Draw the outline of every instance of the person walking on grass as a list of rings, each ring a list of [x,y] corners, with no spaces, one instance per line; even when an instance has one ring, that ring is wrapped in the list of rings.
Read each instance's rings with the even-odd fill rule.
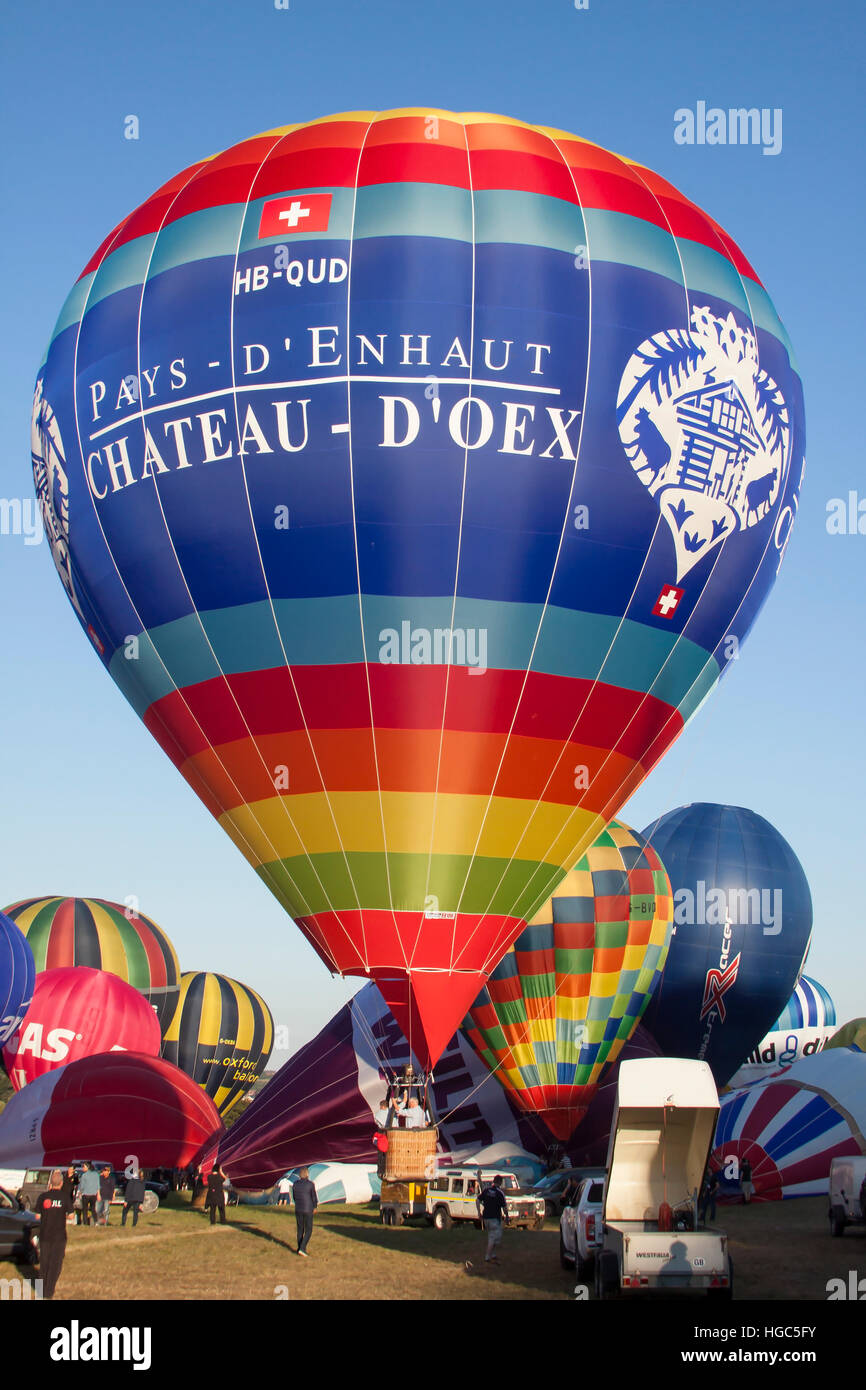
[[[507,1203],[502,1190],[504,1180],[501,1175],[497,1175],[491,1184],[483,1188],[476,1200],[477,1209],[487,1235],[487,1243],[485,1263],[500,1264],[496,1252],[502,1240],[503,1224],[509,1222]]]
[[[318,1204],[318,1200],[315,1184],[310,1180],[308,1167],[300,1167],[298,1178],[293,1184],[292,1192],[296,1215],[298,1246],[298,1256],[307,1257],[307,1248],[313,1229],[313,1216]]]
[[[109,1222],[110,1205],[113,1199],[115,1191],[115,1179],[110,1166],[106,1165],[101,1170],[99,1180],[99,1195],[96,1205],[96,1224],[108,1226]]]

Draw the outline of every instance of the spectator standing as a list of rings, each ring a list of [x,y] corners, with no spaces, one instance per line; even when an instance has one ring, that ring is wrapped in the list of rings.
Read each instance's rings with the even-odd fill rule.
[[[109,1224],[110,1205],[115,1193],[115,1179],[110,1166],[106,1165],[102,1168],[99,1178],[99,1194],[96,1206],[96,1216],[98,1224],[105,1225]]]
[[[219,1211],[220,1224],[226,1225],[225,1175],[219,1164],[215,1163],[207,1178],[207,1191],[205,1201],[205,1207],[210,1211],[210,1224],[215,1226],[217,1211]]]
[[[93,1224],[96,1225],[96,1209],[100,1183],[99,1176],[90,1162],[85,1162],[79,1181],[78,1189],[81,1201],[81,1215],[84,1226],[90,1226],[92,1217]]]
[[[135,1169],[132,1177],[128,1178],[124,1192],[124,1201],[121,1224],[125,1226],[128,1212],[132,1209],[133,1217],[133,1227],[137,1226],[140,1208],[145,1196],[145,1184],[139,1169]]]

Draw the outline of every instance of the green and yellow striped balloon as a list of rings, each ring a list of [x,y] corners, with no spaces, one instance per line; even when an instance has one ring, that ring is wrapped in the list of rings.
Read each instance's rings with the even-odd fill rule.
[[[225,1114],[238,1099],[249,1090],[265,1069],[273,1046],[274,1028],[272,1016],[264,1000],[252,989],[230,978],[210,972],[183,973],[180,983],[180,997],[174,1017],[164,1034],[162,1056],[179,1067],[197,1082],[211,1098],[221,1114]]]
[[[37,972],[63,967],[88,967],[117,975],[142,993],[155,1010],[163,1033],[176,1007],[178,998],[179,963],[175,949],[163,930],[152,920],[130,907],[105,900],[49,896],[15,902],[4,910],[26,937],[34,956]]]

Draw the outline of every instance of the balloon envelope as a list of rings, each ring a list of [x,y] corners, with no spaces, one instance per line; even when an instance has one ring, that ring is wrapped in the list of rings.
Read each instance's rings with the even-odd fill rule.
[[[836,1010],[830,995],[819,982],[804,975],[798,981],[793,994],[776,1022],[728,1083],[732,1089],[766,1077],[772,1072],[789,1067],[803,1056],[813,1055],[827,1045],[836,1023]]]
[[[777,1019],[798,981],[809,945],[812,926],[811,894],[804,872],[790,845],[769,822],[749,809],[696,802],[670,812],[643,829],[665,864],[674,893],[674,931],[663,975],[642,1020],[659,1043],[664,1055],[704,1060],[710,1065],[717,1085],[724,1085]]]
[[[214,1101],[220,1114],[225,1114],[238,1099],[246,1093],[266,1068],[273,1044],[274,1029],[272,1016],[263,999],[252,989],[227,977],[207,972],[182,974],[178,1007],[162,1041],[162,1055],[192,1077]]]
[[[4,1064],[16,1090],[33,1082],[35,1078],[77,1059],[112,1050],[123,1050],[158,1056],[161,1042],[159,1023],[155,1012],[138,990],[111,973],[82,967],[50,969],[38,974],[32,1002],[22,1024],[3,1049]]]
[[[352,113],[259,134],[175,176],[111,231],[84,269],[63,308],[36,383],[32,438],[34,476],[55,566],[92,646],[147,727],[332,970],[375,979],[422,1062],[435,1060],[500,956],[693,715],[725,669],[732,623],[742,641],[773,584],[796,511],[804,454],[803,395],[785,332],[753,268],[719,225],[652,171],[569,134],[495,116],[402,110]]]
[[[0,1047],[4,1046],[10,1037],[15,1033],[26,1013],[31,1001],[35,984],[36,970],[32,949],[21,931],[6,914],[0,912]]]
[[[848,1022],[836,1031],[826,1044],[828,1048],[850,1047],[866,1053],[866,1018],[858,1018]]]
[[[570,871],[493,972],[462,1026],[479,1055],[521,1108],[538,1116],[558,1139],[567,1141],[585,1114],[599,1082],[633,1032],[660,977],[668,951],[673,913],[671,886],[660,858],[645,838],[614,820]]]
[[[8,1167],[38,1167],[90,1157],[104,1159],[121,1171],[133,1157],[140,1167],[185,1166],[198,1160],[201,1151],[223,1127],[212,1100],[183,1072],[159,1057],[109,1052],[78,1060],[43,1075],[12,1097],[0,1117],[0,1163]]]
[[[783,1074],[723,1095],[711,1159],[712,1166],[723,1170],[731,1158],[751,1163],[755,1200],[777,1200],[784,1197],[826,1195],[830,1167],[833,1157],[866,1155],[866,1055],[850,1049],[829,1049],[799,1061]]]
[[[147,917],[119,904],[92,898],[62,898],[56,896],[19,901],[5,910],[25,934],[34,954],[37,972],[64,966],[90,967],[116,975],[140,991],[155,1008],[162,1028],[170,1021],[178,996],[179,963],[175,949],[163,930]]]

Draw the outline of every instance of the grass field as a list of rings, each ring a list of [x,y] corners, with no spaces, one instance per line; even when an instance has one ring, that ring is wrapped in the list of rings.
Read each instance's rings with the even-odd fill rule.
[[[484,1235],[469,1224],[440,1233],[425,1225],[384,1229],[375,1207],[331,1205],[318,1210],[308,1260],[296,1256],[295,1221],[290,1209],[243,1206],[229,1208],[227,1227],[210,1227],[207,1212],[191,1210],[182,1197],[174,1197],[151,1217],[142,1217],[137,1228],[120,1228],[118,1208],[108,1228],[68,1227],[67,1253],[55,1300],[253,1300],[283,1298],[317,1300],[545,1300],[574,1298],[575,1274],[560,1269],[558,1224],[548,1220],[542,1232],[505,1230],[499,1267],[483,1265]],[[856,1269],[866,1277],[866,1237],[857,1229],[838,1239],[830,1238],[824,1197],[781,1203],[719,1208],[718,1226],[728,1232],[736,1271],[736,1299],[825,1300],[827,1281]],[[28,1272],[0,1260],[0,1279]]]

